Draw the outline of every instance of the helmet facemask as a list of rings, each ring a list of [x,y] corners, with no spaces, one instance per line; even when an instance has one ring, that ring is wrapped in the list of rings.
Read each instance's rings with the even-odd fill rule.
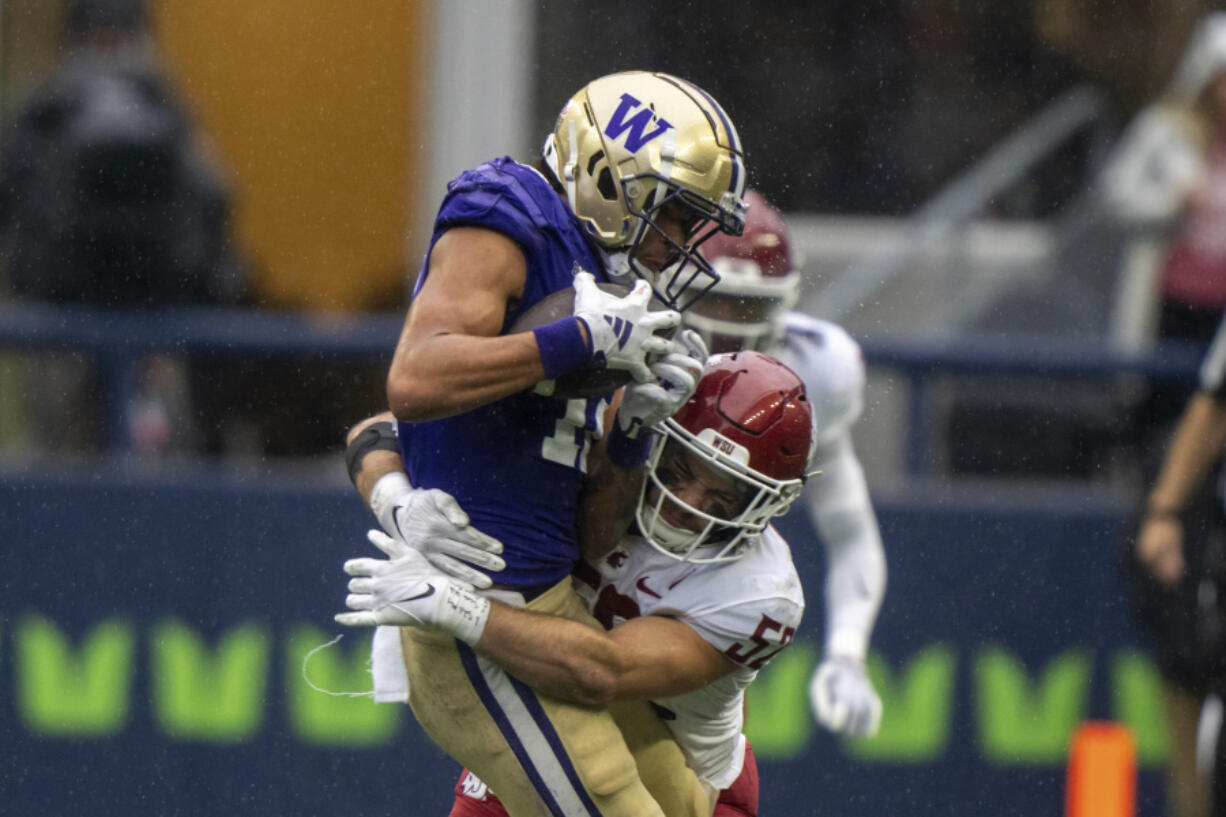
[[[721,208],[660,177],[639,176],[622,179],[622,187],[627,210],[637,222],[626,250],[631,270],[637,275],[650,283],[656,297],[673,309],[684,311],[719,283],[719,275],[698,250],[704,241],[723,230],[736,229],[737,222]],[[653,233],[665,244],[668,255],[658,271],[648,267],[638,255],[646,238]],[[681,225],[681,242],[660,225],[664,219],[679,221]],[[648,185],[652,191],[644,197],[641,190]]]

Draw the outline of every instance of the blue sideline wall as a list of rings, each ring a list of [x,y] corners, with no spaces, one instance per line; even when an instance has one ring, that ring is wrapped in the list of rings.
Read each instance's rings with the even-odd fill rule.
[[[114,471],[65,474],[0,474],[0,701],[0,812],[10,814],[163,815],[446,814],[457,767],[426,740],[405,708],[316,693],[301,678],[303,655],[341,631],[330,619],[343,603],[342,559],[362,551],[369,518],[341,482],[263,473],[129,473]],[[823,566],[807,520],[795,514],[781,526],[793,543],[810,602],[804,633],[762,674],[750,700],[750,735],[760,753],[764,814],[861,815],[1050,815],[1062,813],[1065,752],[1070,731],[1084,718],[1125,720],[1137,731],[1142,761],[1140,813],[1161,813],[1159,767],[1164,751],[1154,675],[1129,617],[1116,561],[1126,521],[1112,508],[944,505],[918,502],[879,505],[890,564],[890,585],[871,660],[888,709],[879,738],[847,743],[813,727],[804,691],[821,643]],[[367,634],[348,632],[340,644],[313,657],[308,670],[315,684],[340,691],[365,690]]]

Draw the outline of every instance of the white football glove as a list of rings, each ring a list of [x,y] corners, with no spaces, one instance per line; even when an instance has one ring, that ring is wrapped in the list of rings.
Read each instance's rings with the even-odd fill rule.
[[[371,507],[384,530],[392,538],[397,550],[388,554],[396,557],[409,548],[421,552],[432,565],[445,574],[479,588],[488,588],[493,582],[486,572],[497,572],[505,568],[505,562],[499,555],[503,548],[501,542],[471,527],[469,518],[452,496],[439,489],[413,489],[402,475],[390,475],[380,479],[371,493]]]
[[[654,378],[644,383],[633,383],[627,386],[616,416],[620,428],[629,438],[636,439],[645,431],[673,415],[693,394],[702,375],[704,365],[708,355],[705,343],[697,332],[687,329],[678,333],[677,338],[669,342],[669,348],[663,357],[648,366]]]
[[[339,613],[334,618],[338,623],[348,626],[370,626],[387,625],[412,627],[426,625],[438,627],[471,645],[479,640],[489,613],[490,601],[476,595],[471,587],[447,576],[428,562],[424,555],[413,549],[404,549],[382,531],[372,530],[366,535],[369,541],[389,555],[389,559],[361,558],[345,561],[344,570],[350,577],[346,607],[355,612]]]
[[[812,678],[809,689],[810,699],[815,717],[827,729],[854,737],[872,737],[879,729],[882,713],[882,704],[868,677],[863,662],[846,657],[836,656],[823,659]]]
[[[671,310],[648,312],[652,292],[646,280],[638,279],[628,295],[621,297],[600,290],[590,272],[575,273],[573,284],[575,291],[573,314],[586,324],[591,343],[593,359],[597,366],[629,371],[636,382],[646,382],[652,377],[647,361],[649,356],[666,354],[670,346],[668,339],[655,335],[657,331],[678,326],[681,314]]]

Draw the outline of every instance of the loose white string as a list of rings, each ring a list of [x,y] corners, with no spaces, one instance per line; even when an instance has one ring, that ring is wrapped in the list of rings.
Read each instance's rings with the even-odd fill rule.
[[[343,638],[343,634],[338,634],[335,638],[310,650],[303,658],[301,672],[303,679],[312,690],[336,697],[373,697],[373,690],[364,692],[331,691],[323,688],[312,682],[307,673],[308,662],[317,653],[335,645]]]

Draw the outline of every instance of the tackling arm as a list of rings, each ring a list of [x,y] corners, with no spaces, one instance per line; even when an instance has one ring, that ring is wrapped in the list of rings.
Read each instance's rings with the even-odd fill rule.
[[[579,543],[583,557],[591,563],[596,563],[615,546],[622,534],[630,526],[644,473],[641,464],[625,467],[617,467],[606,457],[607,434],[593,445],[588,458],[589,472],[580,498],[577,522]],[[624,391],[619,389],[614,395],[605,413],[604,428],[613,429]]]
[[[633,619],[607,632],[575,622],[494,603],[476,648],[529,685],[560,698],[586,705],[602,705],[614,700],[640,700],[669,697],[695,690],[733,671],[737,667],[681,620],[652,615]]]
[[[621,534],[629,528],[644,475],[642,467],[622,468],[613,465],[603,454],[603,446],[593,446],[589,461],[589,471],[580,500],[577,522],[579,544],[584,559],[595,564],[615,546]]]
[[[380,531],[371,531],[367,538],[391,559],[356,558],[345,562],[345,570],[351,577],[346,605],[351,612],[338,614],[334,619],[347,626],[433,626],[445,630],[489,657],[523,682],[559,698],[590,706],[601,705],[613,700],[637,700],[677,695],[700,688],[737,667],[684,622],[660,616],[637,617],[605,633],[594,622],[587,624],[506,605],[477,595],[467,586],[437,571],[418,550],[396,550],[394,541]]]

